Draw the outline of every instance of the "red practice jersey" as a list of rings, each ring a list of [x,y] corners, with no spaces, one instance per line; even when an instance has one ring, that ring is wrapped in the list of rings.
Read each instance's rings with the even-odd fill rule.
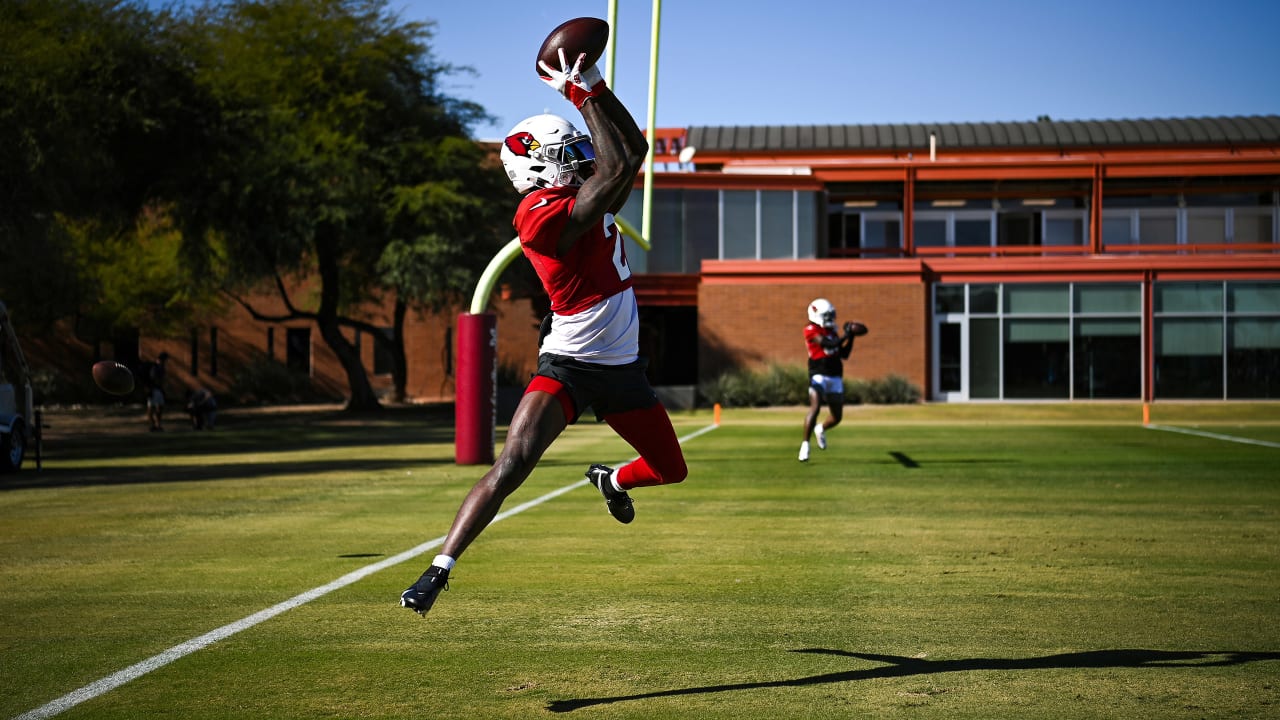
[[[618,365],[635,361],[638,356],[638,318],[631,271],[627,261],[621,235],[611,215],[605,215],[599,224],[587,230],[563,257],[557,256],[557,243],[576,200],[579,187],[555,187],[534,190],[522,198],[513,223],[521,242],[523,251],[532,264],[550,298],[553,315],[551,333],[543,340],[542,351],[608,365]]]
[[[810,322],[804,328],[804,335],[808,357],[808,367],[810,375],[819,374],[830,377],[841,377],[843,372],[843,360],[838,333],[833,329]],[[822,345],[825,337],[827,346]]]

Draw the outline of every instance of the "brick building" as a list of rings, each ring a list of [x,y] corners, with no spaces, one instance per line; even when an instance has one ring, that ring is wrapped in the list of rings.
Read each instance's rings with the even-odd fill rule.
[[[802,363],[805,307],[816,296],[835,303],[842,318],[866,322],[872,333],[860,341],[847,375],[872,379],[896,372],[922,388],[929,400],[1280,398],[1280,116],[1142,120],[662,129],[656,132],[650,253],[628,245],[644,326],[642,342],[656,385],[691,386],[730,368]],[[153,356],[167,349],[176,385],[228,388],[239,369],[263,357],[299,369],[323,392],[341,397],[346,378],[313,327],[260,324],[232,306],[221,317],[179,339],[123,338],[112,348],[82,346],[70,354],[51,347],[44,358]],[[408,318],[409,396],[422,400],[452,399],[454,310],[440,315]],[[535,366],[536,318],[527,299],[497,299],[499,358],[505,375],[523,379]],[[353,333],[377,389],[388,390],[391,380],[372,343]],[[636,191],[622,215],[641,228],[644,193]],[[369,308],[364,316],[375,326],[390,327],[389,308]]]

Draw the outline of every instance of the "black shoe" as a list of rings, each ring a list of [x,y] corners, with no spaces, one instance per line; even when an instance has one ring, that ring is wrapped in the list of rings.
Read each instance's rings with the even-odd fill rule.
[[[449,570],[433,565],[410,587],[401,594],[401,606],[411,609],[421,615],[425,615],[431,608],[440,592],[448,589],[448,580]]]
[[[601,493],[605,500],[607,509],[614,518],[624,524],[631,522],[635,516],[632,500],[626,492],[615,490],[611,480],[613,469],[601,464],[593,464],[585,475],[590,481]]]

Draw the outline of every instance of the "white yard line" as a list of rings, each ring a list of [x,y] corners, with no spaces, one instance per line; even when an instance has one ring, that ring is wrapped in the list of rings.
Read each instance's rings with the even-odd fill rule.
[[[1144,426],[1149,429],[1192,435],[1227,441],[1273,448],[1280,448],[1280,443],[1252,439],[1182,428],[1152,424]]]
[[[446,536],[441,536],[393,556],[351,572],[329,583],[309,590],[285,601],[170,648],[158,654],[80,688],[44,705],[17,716],[14,720],[38,720],[55,716],[83,702],[95,698],[192,653],[290,610],[303,605],[334,591],[355,583],[373,574],[429,552],[443,544]],[[589,484],[589,480],[583,479],[497,514],[491,524],[533,508],[570,491]],[[680,438],[680,444],[700,436],[719,426],[713,424]],[[616,467],[631,463],[633,459]]]

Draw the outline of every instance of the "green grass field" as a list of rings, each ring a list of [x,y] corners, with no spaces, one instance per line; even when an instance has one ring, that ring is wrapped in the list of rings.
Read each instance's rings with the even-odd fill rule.
[[[1254,444],[1143,427],[1138,404],[978,405],[854,408],[807,465],[795,461],[802,409],[725,410],[722,426],[685,444],[691,475],[683,485],[636,491],[636,523],[622,527],[609,517],[593,488],[581,487],[494,524],[461,560],[445,593],[425,621],[398,606],[398,594],[427,566],[433,550],[306,602],[64,709],[59,718],[638,718],[1269,718],[1280,716],[1280,407],[1269,403],[1153,405],[1153,423],[1259,442]],[[424,409],[353,419],[327,410],[224,413],[218,431],[145,434],[141,412],[97,419],[87,411],[52,413],[43,471],[29,467],[0,481],[0,718],[22,715],[203,635],[444,535],[463,495],[486,468],[454,465],[451,411]],[[627,461],[632,453],[602,425],[586,422],[563,435],[508,508],[577,482],[589,463]],[[682,436],[710,425],[711,413],[703,411],[673,417]]]

